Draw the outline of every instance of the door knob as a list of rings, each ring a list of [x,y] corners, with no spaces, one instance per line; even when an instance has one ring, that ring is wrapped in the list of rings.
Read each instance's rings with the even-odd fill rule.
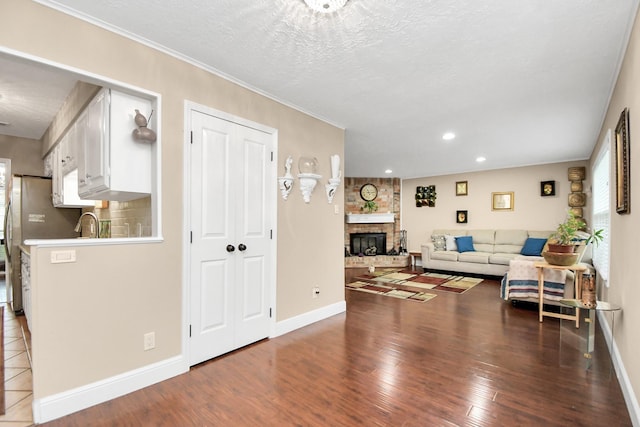
[[[241,243],[240,245],[239,243],[238,249],[241,251],[245,251],[247,249],[246,245],[245,245]]]
[[[235,248],[234,246],[229,244],[226,248],[227,252],[232,252],[236,249]]]

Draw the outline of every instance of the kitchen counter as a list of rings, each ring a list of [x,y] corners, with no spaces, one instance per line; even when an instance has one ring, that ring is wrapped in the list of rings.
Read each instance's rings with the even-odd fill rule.
[[[28,245],[18,245],[18,248],[23,252],[28,255],[30,255],[30,251],[31,247]]]

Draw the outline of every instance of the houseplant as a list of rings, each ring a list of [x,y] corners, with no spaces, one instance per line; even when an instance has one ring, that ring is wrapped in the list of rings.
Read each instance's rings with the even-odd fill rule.
[[[570,265],[575,264],[581,254],[575,252],[576,247],[581,246],[587,246],[591,243],[598,245],[603,238],[603,230],[599,229],[591,231],[586,231],[586,223],[582,218],[577,216],[570,210],[564,222],[560,223],[555,232],[548,238],[548,250],[541,254],[549,264],[562,265]]]
[[[361,210],[366,210],[369,214],[378,210],[378,206],[377,203],[372,200],[368,201],[366,201],[362,207]]]

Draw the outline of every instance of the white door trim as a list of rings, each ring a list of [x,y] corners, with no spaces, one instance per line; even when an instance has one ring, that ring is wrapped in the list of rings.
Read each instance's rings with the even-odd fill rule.
[[[190,126],[192,111],[196,111],[270,134],[272,139],[273,155],[274,160],[268,174],[268,180],[271,184],[268,189],[268,196],[271,200],[271,212],[273,236],[270,243],[271,261],[269,282],[270,286],[270,306],[272,310],[269,329],[269,337],[277,336],[276,329],[276,312],[277,238],[277,184],[278,130],[219,110],[217,110],[185,99],[184,112],[183,177],[183,197],[182,201],[183,209],[183,220],[182,281],[182,349],[183,359],[186,364],[185,369],[188,370],[190,357],[189,332],[191,315],[190,296],[191,283],[190,278],[190,265],[191,253],[190,249],[191,211],[190,203],[191,185],[190,181],[191,173],[190,157],[189,152],[190,148],[191,132]]]

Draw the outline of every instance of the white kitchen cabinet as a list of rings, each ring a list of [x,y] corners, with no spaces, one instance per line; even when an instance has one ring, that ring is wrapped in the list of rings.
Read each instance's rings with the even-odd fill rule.
[[[83,124],[80,119],[70,127],[65,136],[60,142],[60,163],[61,164],[63,176],[77,168],[77,152],[78,140],[82,138],[84,133],[84,122]]]
[[[77,167],[70,170],[67,164],[71,158],[70,154],[67,147],[71,138],[77,138],[78,132],[67,132],[51,152],[53,161],[52,172],[52,202],[55,207],[64,208],[74,208],[90,206],[94,206],[95,201],[91,200],[81,199],[78,192],[78,188],[77,175],[78,171]]]
[[[31,331],[31,291],[30,268],[30,254],[25,251],[26,250],[21,250],[20,257],[21,263],[22,291],[22,295],[23,309],[27,322],[28,327]]]
[[[48,177],[52,177],[53,175],[54,155],[54,151],[53,149],[49,151],[49,153],[45,156],[44,161],[44,176]]]
[[[78,188],[81,199],[92,199],[126,201],[148,196],[151,192],[151,181],[152,147],[149,142],[135,140],[132,136],[133,130],[137,128],[134,119],[137,110],[147,117],[151,114],[151,101],[111,89],[105,88],[99,92],[86,109],[86,121],[84,138],[79,139],[78,152]]]

